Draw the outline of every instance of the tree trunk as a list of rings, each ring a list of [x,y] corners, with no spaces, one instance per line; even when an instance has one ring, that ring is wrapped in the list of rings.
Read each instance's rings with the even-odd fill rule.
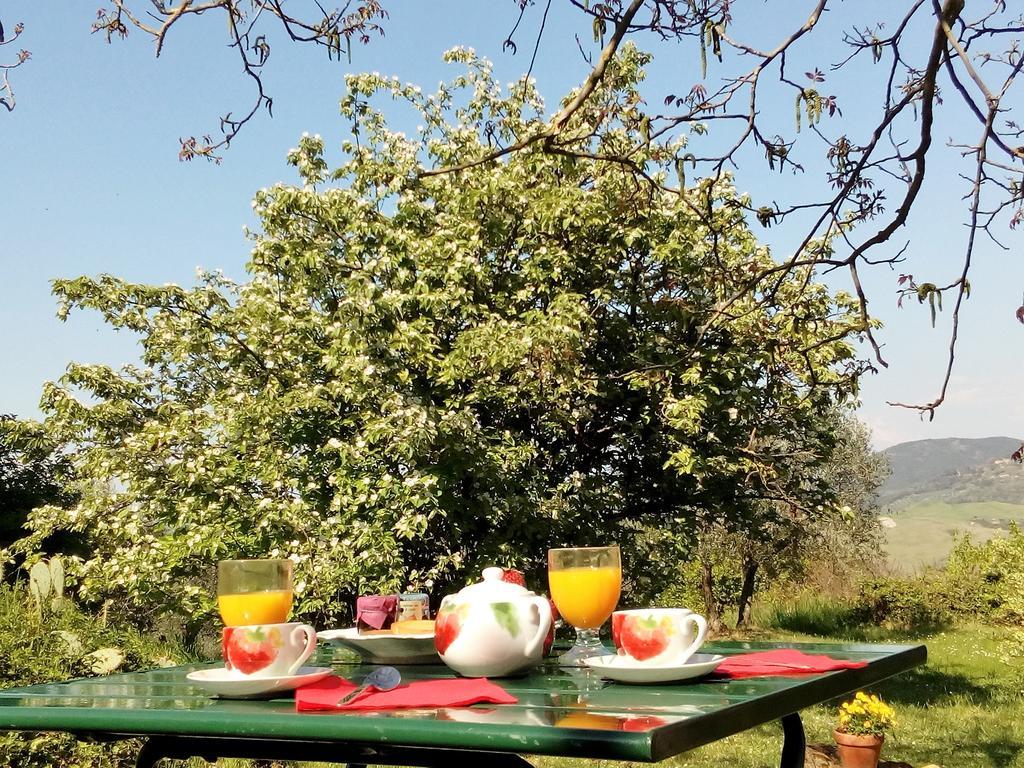
[[[718,604],[714,594],[714,581],[713,566],[709,557],[701,556],[701,589],[704,601],[705,616],[710,631],[716,632],[721,630],[722,625],[718,609]]]
[[[752,602],[754,594],[758,564],[753,558],[744,558],[742,565],[742,580],[741,589],[738,601],[738,611],[737,628],[750,626]]]

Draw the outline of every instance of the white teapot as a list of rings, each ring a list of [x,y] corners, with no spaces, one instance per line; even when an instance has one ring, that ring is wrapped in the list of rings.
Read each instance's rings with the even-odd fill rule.
[[[457,593],[444,596],[435,619],[435,646],[443,661],[460,675],[471,677],[497,677],[524,674],[542,661],[545,639],[552,625],[552,614],[548,600],[519,585],[502,581],[502,568],[492,567],[483,570],[483,581],[467,586]]]

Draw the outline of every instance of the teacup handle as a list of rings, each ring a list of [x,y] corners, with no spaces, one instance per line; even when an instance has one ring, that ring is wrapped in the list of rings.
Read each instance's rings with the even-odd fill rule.
[[[291,636],[291,643],[299,642],[301,639],[298,635],[304,635],[305,648],[296,661],[288,668],[287,675],[295,675],[297,672],[312,654],[315,649],[317,641],[316,632],[313,627],[307,624],[300,624],[293,629]]]
[[[550,604],[546,598],[538,596],[531,598],[531,603],[537,607],[539,614],[538,629],[536,633],[527,644],[525,651],[528,657],[534,656],[542,646],[550,628],[552,620]]]
[[[690,633],[692,624],[696,626],[697,631],[695,639],[690,644],[680,655],[678,663],[683,664],[702,646],[706,638],[708,628],[706,619],[700,615],[691,613],[684,616],[681,621],[682,629],[687,635]]]

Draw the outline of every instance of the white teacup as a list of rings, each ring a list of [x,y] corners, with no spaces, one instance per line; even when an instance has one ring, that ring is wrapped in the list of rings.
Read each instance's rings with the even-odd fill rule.
[[[242,676],[250,678],[293,676],[314,651],[316,644],[316,632],[309,624],[293,623],[282,623],[225,627],[222,636],[222,652],[226,669]]]
[[[644,666],[672,666],[684,664],[704,643],[707,633],[707,623],[705,618],[685,608],[647,608],[613,612],[612,618],[612,637],[618,653],[622,660]]]

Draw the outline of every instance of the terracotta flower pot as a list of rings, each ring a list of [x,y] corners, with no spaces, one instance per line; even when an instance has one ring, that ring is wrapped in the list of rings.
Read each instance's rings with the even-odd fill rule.
[[[884,736],[847,734],[839,731],[834,731],[834,739],[836,743],[840,763],[843,768],[876,768],[884,740]]]

